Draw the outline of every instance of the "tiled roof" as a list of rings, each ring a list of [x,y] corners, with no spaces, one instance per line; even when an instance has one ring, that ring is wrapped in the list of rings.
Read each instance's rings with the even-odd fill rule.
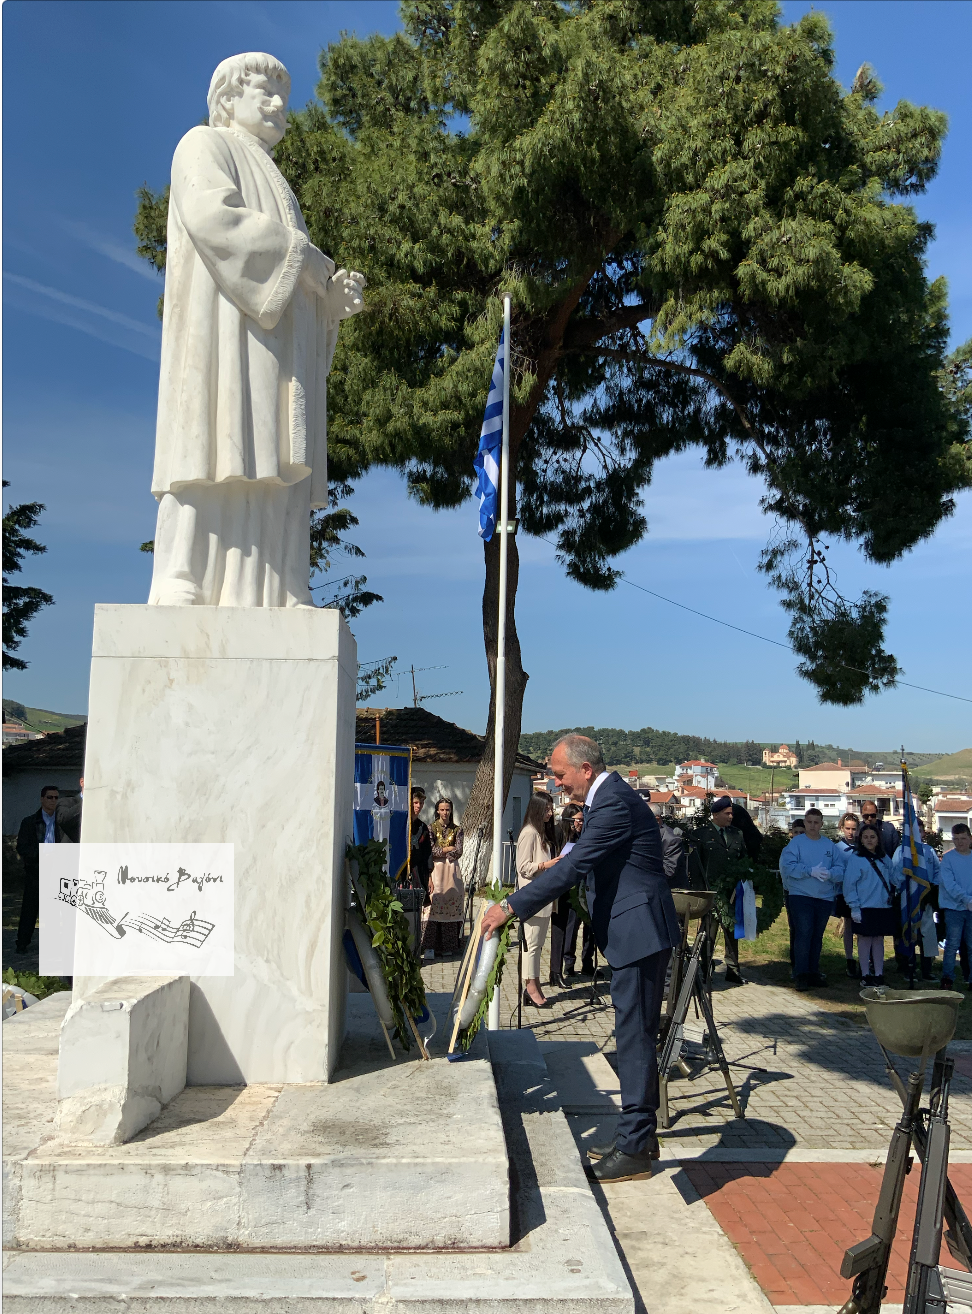
[[[86,722],[59,732],[50,733],[39,739],[9,745],[3,751],[3,773],[5,777],[20,771],[61,770],[82,772],[84,767]]]
[[[963,813],[972,809],[972,798],[944,797],[940,796],[934,799],[934,812]]]
[[[804,771],[845,770],[851,769],[835,762],[824,762],[812,767],[800,768]]]
[[[380,717],[380,738],[382,742],[411,746],[415,762],[478,763],[482,754],[484,739],[421,708],[399,709],[358,709],[356,717],[356,741],[364,743],[375,742],[375,715]],[[3,751],[3,772],[6,777],[14,772],[52,769],[83,772],[86,725],[82,724],[26,743],[8,745]],[[542,764],[518,752],[517,765],[532,772],[545,770]]]
[[[672,791],[664,791],[650,790],[650,802],[655,803],[664,804],[678,801],[678,796]]]
[[[839,789],[808,785],[794,788],[785,792],[795,795],[802,795],[813,794],[817,796],[830,796],[839,797],[844,791]]]
[[[716,770],[716,765],[703,760],[691,760],[680,765],[692,767],[697,766],[708,767]]]
[[[890,797],[893,793],[896,798],[901,799],[903,795],[901,785],[887,785],[883,786],[871,784],[863,784],[847,791],[849,797],[854,797],[864,799],[882,797]]]
[[[679,791],[682,797],[705,798],[707,794],[712,792],[701,787],[695,786],[687,785],[682,787]]]
[[[380,724],[380,742],[412,747],[413,761],[420,763],[479,763],[485,739],[420,707],[401,708],[358,708],[356,715],[356,743],[375,743],[376,716]],[[516,765],[533,773],[546,771],[544,765],[523,754],[516,753]]]

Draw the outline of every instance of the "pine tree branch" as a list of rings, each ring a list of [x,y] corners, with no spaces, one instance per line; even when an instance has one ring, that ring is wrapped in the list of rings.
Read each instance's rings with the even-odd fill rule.
[[[732,395],[723,382],[710,372],[655,356],[646,352],[639,352],[596,346],[594,349],[599,356],[644,364],[699,378],[713,386],[733,408],[738,418],[769,464],[774,465],[771,458],[758,437],[743,407]]]

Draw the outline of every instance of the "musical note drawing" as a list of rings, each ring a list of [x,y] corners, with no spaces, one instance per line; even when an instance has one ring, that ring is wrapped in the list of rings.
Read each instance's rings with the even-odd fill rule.
[[[180,942],[200,949],[216,924],[197,917],[194,910],[188,917],[177,926],[172,925],[167,918],[160,919],[147,913],[130,916],[126,923],[126,927],[130,927],[145,935],[167,944]]]

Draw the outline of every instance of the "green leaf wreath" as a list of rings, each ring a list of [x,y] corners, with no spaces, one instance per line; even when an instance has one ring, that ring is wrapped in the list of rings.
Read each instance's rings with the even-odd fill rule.
[[[386,841],[371,840],[363,845],[348,845],[346,857],[357,864],[357,882],[366,902],[362,908],[356,890],[353,895],[354,903],[361,913],[380,963],[395,1018],[395,1036],[406,1051],[416,1042],[407,1017],[417,1017],[426,1005],[426,996],[419,963],[409,945],[409,923],[386,875]]]
[[[728,859],[722,889],[717,889],[715,904],[716,913],[723,925],[733,925],[735,921],[735,892],[738,882],[751,880],[757,900],[757,936],[769,929],[777,919],[784,906],[784,890],[779,874],[776,870],[760,865],[748,857],[738,859]]]
[[[505,961],[509,946],[512,920],[508,920],[499,933],[499,944],[495,961],[488,977],[486,992],[477,1012],[468,1026],[460,1030],[457,1037],[457,1048],[463,1053],[467,1052],[487,1015],[489,1006],[495,991],[500,989]],[[498,903],[506,892],[500,884],[492,884],[484,888],[483,897],[490,902]],[[471,973],[475,968],[475,962],[469,966]]]

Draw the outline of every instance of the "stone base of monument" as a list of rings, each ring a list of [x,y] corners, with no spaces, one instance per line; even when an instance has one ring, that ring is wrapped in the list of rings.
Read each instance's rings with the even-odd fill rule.
[[[186,1088],[134,1141],[122,1146],[69,1146],[54,1131],[57,1034],[67,999],[55,996],[4,1023],[5,1302],[23,1314],[130,1309],[141,1314],[210,1309],[224,1299],[236,1314],[310,1314],[313,1310],[384,1311],[399,1305],[413,1311],[524,1309],[551,1314],[633,1314],[633,1299],[606,1225],[585,1179],[574,1143],[532,1033],[498,1032],[479,1038],[476,1057],[454,1064],[439,1056],[427,1065],[406,1056],[390,1067],[367,996],[349,999],[352,1033],[332,1084]],[[450,1001],[437,996],[434,1011],[442,1013]]]

